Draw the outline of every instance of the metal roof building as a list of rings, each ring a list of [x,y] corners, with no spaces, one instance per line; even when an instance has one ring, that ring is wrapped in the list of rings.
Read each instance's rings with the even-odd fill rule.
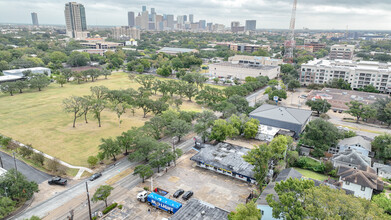
[[[239,146],[237,146],[227,143],[218,143],[217,145],[201,144],[201,149],[198,153],[190,158],[192,160],[196,162],[199,167],[206,168],[225,175],[231,176],[238,179],[252,183],[256,183],[253,170],[254,166],[248,163],[243,159],[243,155],[246,155],[250,149]]]
[[[25,76],[23,74],[24,71],[31,71],[33,73],[38,73],[43,74],[47,73],[48,76],[52,75],[51,74],[51,70],[49,68],[41,67],[35,67],[31,68],[16,69],[8,70],[4,70],[3,73],[6,76],[17,76],[21,77]]]
[[[214,206],[208,203],[193,198],[193,199],[188,200],[190,201],[180,209],[173,215],[168,219],[173,220],[182,220],[186,219],[197,220],[223,220],[228,219],[228,216],[229,212],[220,208]]]
[[[198,53],[198,50],[195,49],[181,48],[164,47],[157,51],[158,53],[162,52],[167,54],[171,54],[174,55],[180,53]]]
[[[267,104],[263,104],[263,105],[259,107],[250,113],[249,116],[256,119],[260,121],[260,124],[265,125],[286,129],[295,132],[295,137],[298,137],[299,135],[304,129],[306,125],[310,120],[311,115],[312,111],[300,109],[291,108]]]

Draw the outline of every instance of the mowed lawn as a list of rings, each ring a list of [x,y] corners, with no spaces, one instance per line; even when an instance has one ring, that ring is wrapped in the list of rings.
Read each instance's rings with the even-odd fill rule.
[[[309,178],[310,178],[321,181],[327,180],[329,177],[329,176],[317,173],[313,171],[308,170],[300,168],[294,167],[295,171],[296,170],[304,176],[304,177]]]
[[[86,161],[89,156],[97,154],[101,138],[115,137],[134,126],[140,127],[154,115],[150,112],[145,119],[142,116],[142,110],[136,109],[134,117],[129,109],[121,118],[123,122],[119,128],[117,117],[115,113],[107,109],[102,112],[102,128],[98,127],[97,121],[90,113],[88,125],[84,122],[83,118],[78,118],[76,128],[72,127],[73,117],[71,113],[65,113],[63,109],[63,100],[73,95],[77,96],[90,95],[90,87],[103,85],[111,89],[117,89],[138,88],[140,85],[129,80],[126,73],[115,73],[106,80],[102,76],[95,82],[90,82],[78,85],[76,84],[65,84],[62,89],[59,85],[54,83],[40,92],[32,90],[22,94],[17,93],[13,97],[8,94],[0,94],[0,134],[7,136],[26,144],[30,144],[37,149],[74,165],[88,166]],[[181,110],[202,111],[201,107],[194,102],[189,102],[185,98]]]

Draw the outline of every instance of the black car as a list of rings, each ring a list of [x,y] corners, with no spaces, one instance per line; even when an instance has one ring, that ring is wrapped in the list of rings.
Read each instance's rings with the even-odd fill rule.
[[[338,113],[342,113],[343,111],[344,110],[339,110]]]
[[[102,174],[100,173],[96,173],[92,175],[89,179],[90,181],[94,181],[96,179],[102,176]]]
[[[184,190],[182,189],[180,189],[176,191],[173,195],[174,198],[178,198],[180,196],[184,193]]]
[[[193,192],[191,191],[187,191],[187,193],[186,191],[182,197],[184,200],[188,200],[193,194]]]
[[[339,111],[337,109],[333,109],[333,112],[337,113],[335,112]]]
[[[61,185],[65,186],[67,183],[67,179],[64,179],[60,177],[54,177],[50,180],[48,180],[48,184],[51,185]]]

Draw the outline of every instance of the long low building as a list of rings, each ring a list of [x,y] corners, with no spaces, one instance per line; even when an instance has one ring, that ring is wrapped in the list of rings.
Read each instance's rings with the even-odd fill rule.
[[[28,71],[32,71],[30,72],[34,74],[38,73],[43,74],[47,74],[49,77],[51,74],[51,70],[49,68],[41,67],[34,67],[32,68],[15,69],[9,70],[4,70],[3,73],[6,76],[15,76],[24,77],[23,72]]]
[[[273,79],[279,76],[280,70],[280,66],[255,65],[238,63],[224,62],[220,63],[209,64],[209,76],[219,77],[232,78],[237,78],[244,81],[246,77],[251,77],[266,76],[270,79]]]
[[[224,220],[228,219],[228,216],[229,212],[220,208],[214,206],[214,205],[207,203],[203,201],[192,198],[178,211],[168,219],[171,220],[182,220],[186,219],[197,220]]]
[[[162,48],[156,52],[159,53],[165,53],[170,55],[174,55],[182,53],[198,53],[198,50],[195,49],[181,48],[164,47]]]
[[[199,152],[195,155],[189,158],[194,161],[197,162],[197,166],[211,170],[218,173],[233,177],[240,180],[255,184],[257,183],[254,174],[253,170],[254,166],[248,163],[243,159],[243,155],[246,155],[250,149],[222,142],[215,145],[206,144],[202,144]]]

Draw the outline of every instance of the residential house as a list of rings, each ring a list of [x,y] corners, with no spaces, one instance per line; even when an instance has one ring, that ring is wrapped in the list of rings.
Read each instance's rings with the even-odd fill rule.
[[[367,156],[363,155],[362,153],[357,151],[354,149],[346,149],[346,150],[335,155],[331,158],[331,162],[332,162],[334,167],[345,166],[355,168],[364,169],[367,167],[371,167],[371,159]]]
[[[389,179],[391,178],[391,166],[383,164],[378,163],[374,163],[373,166],[373,170],[374,168],[376,172],[377,170],[377,174],[380,178],[381,177]]]
[[[358,197],[364,198],[368,200],[372,198],[373,193],[381,192],[384,187],[383,182],[378,177],[375,170],[368,166],[364,169],[360,169],[352,167],[344,166],[343,165],[339,167],[337,175],[341,177],[339,178],[342,189],[349,190],[353,191],[355,196]]]
[[[361,136],[354,136],[356,137],[346,138],[340,141],[335,147],[331,147],[328,151],[329,153],[334,154],[338,154],[339,152],[343,152],[348,149],[353,149],[357,151],[366,156],[372,156],[371,151],[371,142]]]

